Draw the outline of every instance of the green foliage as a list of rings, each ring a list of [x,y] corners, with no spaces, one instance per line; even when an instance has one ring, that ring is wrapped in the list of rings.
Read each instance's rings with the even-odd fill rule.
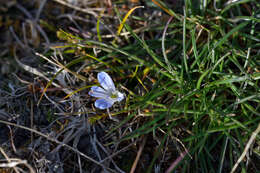
[[[128,117],[117,126],[109,131],[109,135],[138,115],[138,109],[143,115],[143,120],[139,122],[138,127],[119,140],[125,141],[145,135],[157,134],[161,131],[165,132],[161,137],[162,143],[158,148],[158,152],[163,147],[166,137],[178,137],[185,145],[193,159],[187,156],[179,164],[176,168],[186,172],[193,172],[194,169],[200,172],[224,172],[230,170],[242,152],[248,140],[260,121],[260,87],[259,83],[260,75],[259,66],[260,62],[259,55],[259,16],[260,8],[249,11],[243,10],[243,5],[260,7],[256,1],[251,0],[237,1],[229,4],[212,1],[200,1],[194,6],[194,1],[186,0],[185,13],[181,14],[173,13],[176,19],[168,25],[167,35],[165,39],[165,48],[169,62],[164,60],[161,44],[162,40],[154,39],[143,39],[130,25],[124,24],[125,28],[130,34],[133,43],[129,44],[123,41],[113,44],[108,41],[98,42],[77,37],[63,31],[58,31],[57,36],[63,40],[67,40],[70,44],[69,48],[81,47],[87,54],[94,55],[88,47],[94,47],[102,51],[99,56],[94,58],[82,53],[80,58],[73,61],[72,65],[89,58],[91,70],[107,70],[116,78],[122,78],[115,83],[120,83],[126,87],[129,100],[125,104],[122,113],[128,112]],[[162,33],[166,23],[162,23],[154,28],[148,28],[143,32],[153,34]],[[159,156],[157,151],[148,171],[152,173],[152,168]],[[254,154],[259,155],[259,150],[253,148]],[[246,164],[241,164],[241,169],[246,170]],[[145,18],[135,17],[148,23]],[[176,132],[181,128],[181,134]],[[259,134],[256,139],[259,144]],[[167,4],[163,4],[165,9]]]

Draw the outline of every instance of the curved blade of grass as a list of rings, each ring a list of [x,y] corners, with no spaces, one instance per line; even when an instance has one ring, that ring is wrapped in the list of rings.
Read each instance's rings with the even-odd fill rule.
[[[138,81],[144,88],[148,93],[149,90],[147,88],[143,83],[141,79],[137,76],[136,77],[136,78]]]
[[[161,108],[160,108],[153,109],[153,112],[167,112],[174,113],[172,112],[176,113],[180,113],[195,114],[203,114],[206,113],[198,110],[197,111],[195,110],[183,110],[183,108],[177,109],[172,108],[169,110],[170,109]]]
[[[138,137],[138,136],[149,133],[149,132],[153,131],[159,127],[166,123],[167,120],[165,118],[166,114],[160,114],[153,117],[155,117],[154,119],[149,121],[137,129],[123,137],[123,138],[119,140],[122,141]]]
[[[244,3],[251,2],[255,2],[255,0],[240,0],[238,1],[231,1],[231,3],[229,3],[223,10],[222,9],[220,13],[221,15],[229,9],[234,6],[237,5]]]
[[[247,127],[245,127],[253,123],[259,122],[260,118],[259,116],[258,118],[252,119],[254,120],[249,120],[245,122],[243,122],[243,126],[240,126],[242,125],[238,123],[226,126],[222,126],[211,128],[213,129],[208,129],[208,131],[206,132],[211,133],[220,132],[222,131],[234,129],[239,128],[239,127],[246,131],[251,132],[249,128]]]
[[[260,113],[257,111],[250,105],[246,103],[244,103],[243,105],[242,103],[242,107],[244,105],[246,108],[254,114],[260,116]]]
[[[122,29],[126,21],[129,16],[135,9],[140,8],[144,8],[144,6],[139,6],[135,7],[129,10],[125,16],[120,24],[119,28],[118,26],[117,35],[119,36]]]
[[[101,10],[101,13],[98,17],[96,27],[98,39],[101,43],[102,41],[102,40],[100,32],[100,22],[103,12],[104,14],[104,9],[102,12]]]
[[[173,69],[168,59],[167,54],[165,48],[165,38],[167,30],[168,27],[173,18],[173,16],[171,16],[167,22],[165,27],[163,31],[162,40],[162,50],[163,56],[165,60],[166,65],[167,64],[169,72],[173,74],[174,76],[176,73]]]
[[[221,173],[222,171],[225,158],[225,154],[227,149],[228,140],[228,136],[227,138],[225,135],[224,140],[222,147],[221,155],[220,159],[221,157],[219,165],[218,173]]]
[[[222,45],[231,35],[243,28],[247,25],[248,25],[249,22],[243,22],[241,23],[234,28],[229,32],[221,39],[215,44],[213,50],[217,47]]]
[[[139,64],[151,67],[153,67],[153,71],[154,70],[159,73],[160,73],[165,76],[169,78],[173,78],[172,75],[167,72],[164,71],[154,65],[154,62],[153,64],[142,59],[125,51],[121,49],[116,48],[112,46],[110,46],[106,44],[94,41],[89,41],[91,40],[87,41],[87,43],[90,43],[100,46],[99,48],[103,50],[108,51],[105,49],[111,49],[109,50],[115,51],[124,55],[128,57],[129,57],[130,61],[132,59],[137,61],[138,63],[139,61]]]
[[[71,34],[64,31],[65,30],[59,29],[59,32],[58,30],[56,34],[59,39],[64,40],[76,39],[77,40],[84,40],[82,38]]]
[[[197,83],[196,89],[198,89],[199,91],[201,84],[201,83],[203,79],[210,71],[210,69],[209,69],[203,73],[200,77]]]
[[[252,79],[246,75],[244,76],[238,76],[231,78],[230,77],[227,79],[223,79],[209,83],[206,87],[210,87],[216,85],[227,84],[237,82],[243,82],[247,80],[248,80]]]
[[[259,98],[257,100],[259,101],[254,100],[259,103],[260,101],[260,94],[254,94],[256,95],[252,95],[239,100],[240,101],[238,101],[234,103],[235,105],[240,104],[244,102],[249,101],[249,100],[254,101],[253,99],[255,98]]]
[[[87,54],[85,53],[84,55],[93,59],[101,63],[102,63],[108,67],[114,70],[114,71],[118,71],[116,69],[111,66],[107,63],[89,54]]]
[[[195,27],[190,34],[191,34],[192,43],[192,47],[195,59],[195,60],[191,66],[191,70],[193,68],[196,63],[199,67],[199,61],[198,63],[199,60],[197,48],[195,35],[196,29]]]
[[[175,13],[167,7],[165,6],[167,5],[163,4],[164,3],[159,0],[152,0],[153,3],[160,7],[160,8],[171,16],[173,16],[177,18],[178,20],[182,20],[181,17],[180,17]]]
[[[126,28],[139,43],[147,52],[153,59],[154,61],[166,70],[168,71],[168,69],[166,65],[160,60],[154,52],[146,43],[146,42],[137,36],[130,27],[130,26],[126,24],[125,26]],[[169,75],[171,76],[173,75]],[[172,78],[174,77],[170,77]]]
[[[182,58],[184,66],[186,73],[188,76],[190,78],[188,66],[187,62],[186,47],[186,43],[187,45],[186,40],[186,8],[184,8],[184,12],[183,25],[183,60]],[[183,76],[182,77],[183,79]]]

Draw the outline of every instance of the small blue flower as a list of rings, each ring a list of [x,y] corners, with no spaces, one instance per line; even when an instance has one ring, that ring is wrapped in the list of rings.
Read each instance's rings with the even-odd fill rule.
[[[99,82],[102,87],[96,86],[91,87],[91,92],[90,90],[89,95],[98,98],[95,102],[94,106],[100,109],[105,109],[109,108],[117,101],[119,102],[123,100],[124,99],[124,95],[116,89],[114,84],[110,76],[105,72],[99,72],[97,76]]]

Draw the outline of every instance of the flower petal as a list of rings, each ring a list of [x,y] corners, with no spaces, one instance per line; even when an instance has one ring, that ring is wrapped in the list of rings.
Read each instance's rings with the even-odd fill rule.
[[[115,87],[113,82],[110,76],[105,72],[99,72],[97,76],[98,80],[100,84],[104,89],[108,91],[110,90],[115,91]]]
[[[119,102],[123,100],[124,99],[124,95],[120,92],[118,92],[117,102],[118,101]]]
[[[102,109],[106,109],[112,106],[113,104],[114,103],[109,100],[103,99],[99,99],[97,100],[96,100],[94,105],[95,105],[96,108]]]
[[[91,86],[91,92],[90,90],[89,95],[94,96],[92,97],[103,98],[107,98],[108,96],[107,92],[102,88],[97,86],[93,86],[92,88]]]

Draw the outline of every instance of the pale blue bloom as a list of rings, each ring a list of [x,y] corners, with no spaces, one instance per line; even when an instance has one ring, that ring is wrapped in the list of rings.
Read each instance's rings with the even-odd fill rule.
[[[99,82],[102,87],[96,86],[91,87],[91,92],[90,90],[89,95],[98,98],[95,102],[94,106],[100,109],[105,109],[109,108],[117,101],[119,102],[123,100],[124,99],[124,95],[116,89],[114,84],[110,76],[105,72],[99,72],[97,76]]]

